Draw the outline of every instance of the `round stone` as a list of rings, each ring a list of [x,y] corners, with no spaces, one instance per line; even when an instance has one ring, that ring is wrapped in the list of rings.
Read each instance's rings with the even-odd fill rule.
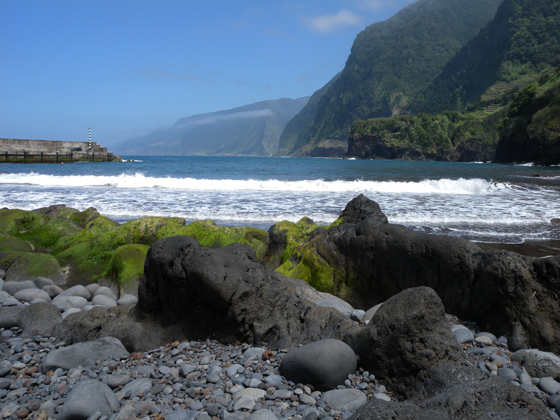
[[[478,336],[474,338],[475,343],[481,344],[487,346],[491,346],[493,343],[492,339],[490,337],[483,335],[479,336]]]
[[[355,411],[367,402],[367,396],[363,392],[356,389],[336,389],[324,393],[322,399],[326,405],[332,409],[342,411]]]
[[[299,347],[287,353],[282,360],[280,367],[280,373],[287,379],[296,383],[309,384],[313,385],[315,389],[324,391],[332,389],[339,385],[344,383],[349,374],[353,374],[356,370],[357,366],[357,358],[352,348],[342,341],[333,339],[325,339]]]
[[[497,376],[502,378],[507,381],[513,381],[517,379],[517,375],[516,374],[512,369],[505,367],[500,369],[499,368],[498,374]]]
[[[474,340],[474,336],[472,332],[468,329],[461,325],[459,325],[454,328],[452,328],[453,335],[454,333],[455,338],[460,344],[464,344],[468,342],[472,342]]]

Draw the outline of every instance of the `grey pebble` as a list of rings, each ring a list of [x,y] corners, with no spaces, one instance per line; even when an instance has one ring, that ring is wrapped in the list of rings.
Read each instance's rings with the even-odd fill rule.
[[[512,369],[505,367],[506,368],[499,369],[498,372],[497,376],[509,382],[509,381],[513,381],[517,379],[517,375],[516,374]]]
[[[461,344],[464,344],[468,342],[472,342],[474,340],[474,336],[472,332],[467,328],[461,325],[460,325],[455,328],[451,328],[456,340]]]
[[[543,377],[545,378],[540,378],[538,385],[539,388],[548,394],[554,394],[558,393],[559,390],[560,392],[560,383],[555,380],[551,377]]]

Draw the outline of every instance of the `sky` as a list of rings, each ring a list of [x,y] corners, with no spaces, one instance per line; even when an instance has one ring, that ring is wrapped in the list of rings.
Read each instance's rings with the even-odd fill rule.
[[[344,67],[356,35],[370,24],[385,20],[414,0],[358,0],[260,1],[204,0],[0,0],[0,138],[87,141],[89,127],[94,140],[106,146],[173,125],[178,118],[230,109],[262,101],[286,97],[294,99],[309,96],[324,85]]]

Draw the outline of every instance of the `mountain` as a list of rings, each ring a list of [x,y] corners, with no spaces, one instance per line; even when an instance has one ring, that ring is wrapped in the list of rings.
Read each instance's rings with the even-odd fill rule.
[[[304,150],[309,138],[319,103],[322,97],[339,77],[339,73],[334,77],[324,86],[313,94],[303,109],[288,122],[279,140],[279,148],[275,154],[279,156],[285,156],[290,155],[299,150]],[[340,152],[344,153],[346,149],[339,151],[335,149],[334,153],[340,156]]]
[[[492,21],[453,58],[440,74],[413,102],[412,107],[417,111],[443,111],[432,116],[421,112],[416,115],[358,121],[352,126],[347,156],[364,158],[493,161],[501,163],[532,162],[548,165],[560,163],[560,77],[558,69],[553,69],[560,64],[560,2],[535,0],[504,0]]]
[[[306,144],[290,154],[295,155],[343,155],[339,151],[346,150],[348,133],[353,122],[364,118],[387,117],[399,114],[408,108],[414,96],[433,80],[447,63],[494,15],[501,0],[419,0],[403,9],[388,20],[370,25],[356,37],[344,69],[320,97],[315,110],[310,110],[316,102],[312,102],[301,111],[312,115],[305,118],[306,123],[300,126],[300,138],[306,138]],[[287,142],[295,136],[293,132],[281,138],[279,150],[290,150]]]
[[[444,110],[461,110],[468,104],[498,96],[509,89],[515,88],[537,79],[539,75],[560,65],[560,2],[549,0],[504,0],[493,19],[481,30],[479,34],[463,47],[444,68],[439,76],[433,80],[411,105],[414,112],[440,112]],[[487,92],[486,98],[482,97]]]
[[[156,130],[149,134],[119,143],[113,149],[119,153],[126,155],[242,155],[271,156],[278,148],[279,138],[287,122],[303,108],[309,99],[309,97],[294,100],[287,98],[265,101],[228,110],[191,116],[179,119],[174,125],[168,128]]]

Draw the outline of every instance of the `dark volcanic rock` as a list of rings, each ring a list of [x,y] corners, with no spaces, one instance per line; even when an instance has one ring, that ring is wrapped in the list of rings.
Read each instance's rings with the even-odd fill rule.
[[[480,370],[464,363],[444,363],[420,374],[417,379],[416,387],[409,389],[409,399],[405,401],[389,402],[374,399],[361,408],[352,416],[352,420],[432,420],[492,418],[513,420],[520,419],[548,419],[548,410],[543,402],[517,387],[503,380],[484,373]]]
[[[362,194],[361,194],[349,202],[337,220],[341,223],[358,223],[367,219],[372,220],[376,223],[381,224],[387,224],[388,220],[386,216],[382,211],[378,203],[369,199]]]
[[[405,395],[414,384],[419,373],[427,370],[446,360],[462,360],[464,355],[449,327],[442,302],[433,290],[427,287],[419,287],[405,290],[387,300],[375,314],[368,325],[355,333],[350,333],[345,339],[359,356],[361,366],[386,382],[394,392]]]
[[[139,300],[136,309],[138,315],[155,319],[164,325],[174,325],[181,329],[183,338],[209,337],[225,342],[240,340],[259,345],[264,342],[273,347],[291,347],[325,338],[341,338],[345,332],[355,327],[354,323],[334,309],[320,307],[311,302],[298,298],[294,282],[278,274],[266,275],[264,267],[258,263],[253,249],[246,245],[234,244],[218,249],[204,248],[193,239],[184,235],[159,240],[150,248],[146,259],[144,273],[139,286]]]
[[[357,361],[356,356],[351,348],[345,343],[339,340],[330,339],[322,340],[299,347],[289,352],[282,360],[280,367],[280,373],[287,379],[295,383],[310,384],[316,389],[322,391],[333,389],[338,385],[342,385],[349,375],[355,373],[357,366]]]
[[[36,303],[26,307],[19,312],[17,316],[18,326],[23,329],[21,336],[24,337],[32,337],[36,335],[49,336],[60,323],[62,320],[62,316],[59,309],[55,306],[49,303]]]
[[[94,340],[101,337],[111,336],[119,339],[128,351],[133,352],[150,350],[166,343],[172,342],[181,337],[180,331],[157,323],[147,318],[143,319],[137,318],[129,306],[118,306],[113,308],[95,307],[88,311],[78,312],[67,317],[58,325],[53,334],[57,339],[70,344]]]
[[[413,231],[401,226],[389,224],[379,224],[376,219],[367,219],[355,224],[344,224],[316,232],[297,250],[302,254],[308,253],[322,256],[322,273],[333,279],[336,289],[330,292],[342,295],[355,307],[367,308],[384,301],[403,290],[413,287],[426,286],[433,288],[443,302],[446,311],[465,319],[476,321],[481,328],[508,337],[510,346],[514,351],[526,345],[556,352],[560,341],[560,256],[545,258],[524,257],[516,253],[496,250],[484,251],[474,243],[457,238],[427,234]],[[294,260],[294,264],[305,264],[304,260]]]

